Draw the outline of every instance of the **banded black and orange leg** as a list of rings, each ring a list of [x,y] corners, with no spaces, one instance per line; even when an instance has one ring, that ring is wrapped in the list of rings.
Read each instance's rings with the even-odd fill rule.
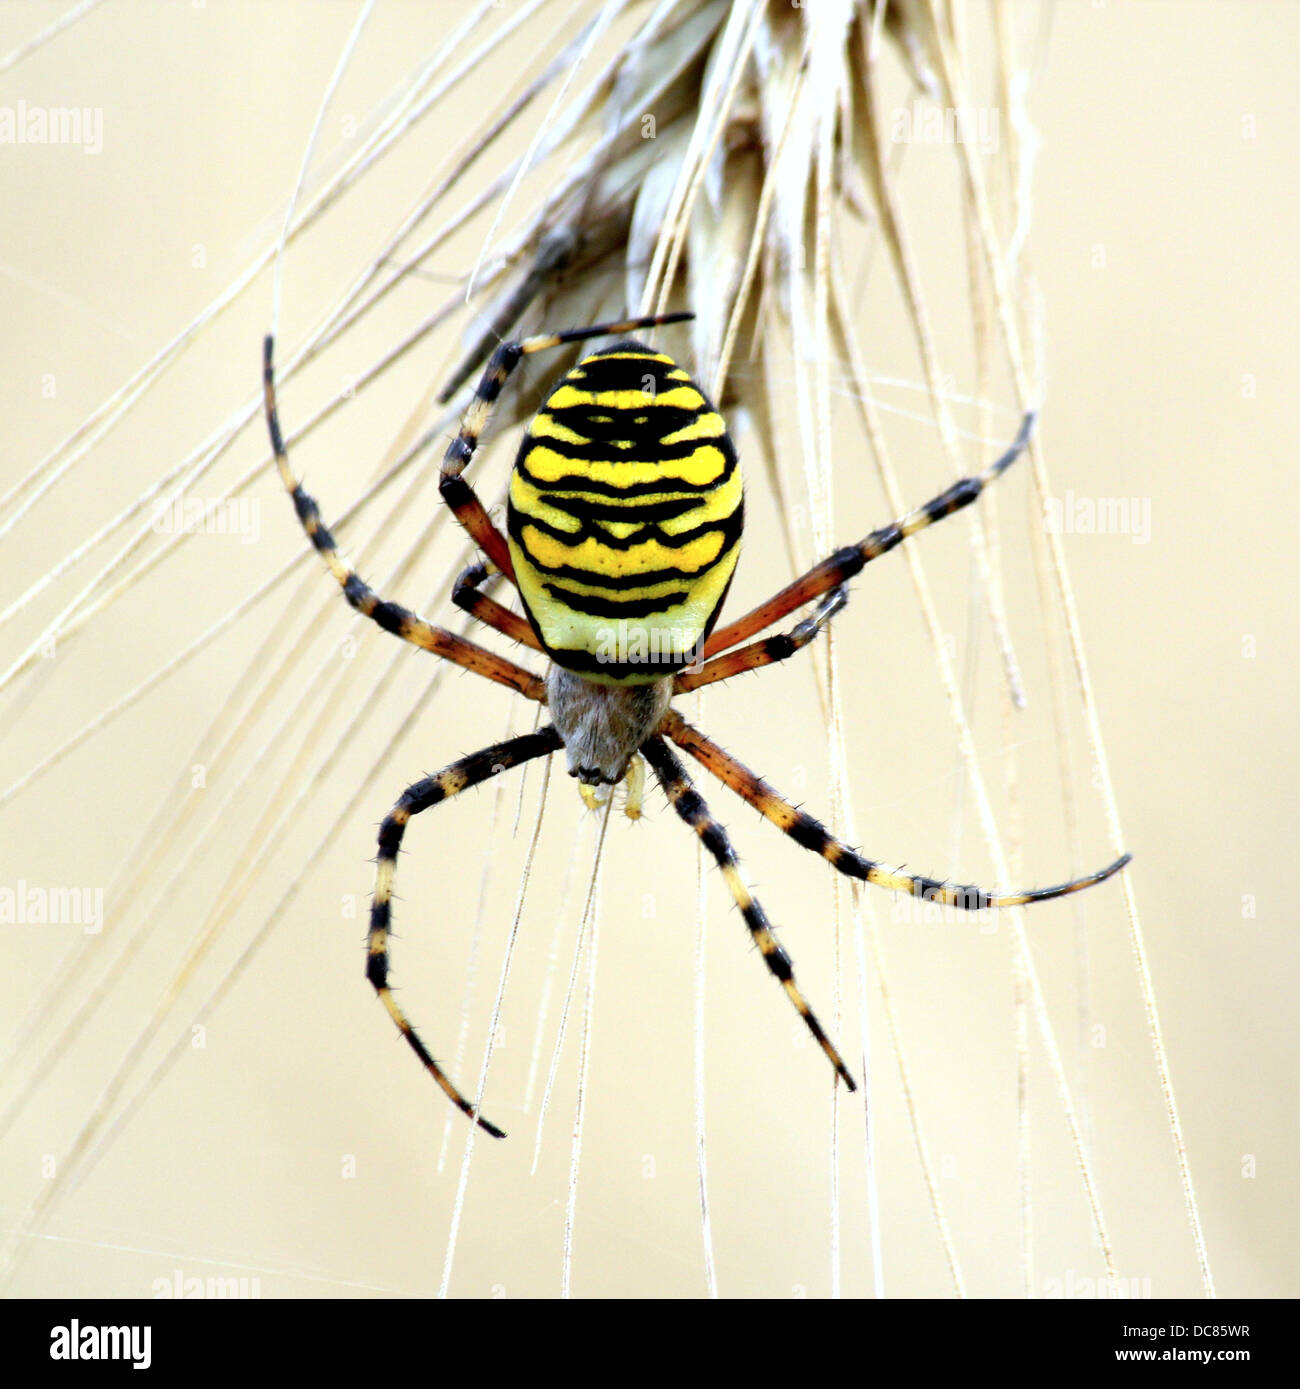
[[[441,467],[439,486],[441,495],[473,540],[502,574],[514,582],[513,568],[506,541],[463,474],[473,456],[493,407],[512,372],[525,356],[566,344],[692,319],[691,313],[675,313],[599,324],[500,344],[493,353],[462,420],[460,431],[448,446]]]
[[[1062,897],[1103,882],[1124,867],[1132,858],[1128,853],[1097,872],[1052,887],[1000,893],[993,893],[973,885],[962,885],[892,870],[857,853],[832,835],[818,820],[792,805],[763,780],[689,724],[674,710],[669,711],[659,729],[801,846],[819,854],[843,874],[892,890],[965,910],[1013,907]]]
[[[813,613],[798,623],[790,632],[764,638],[726,653],[705,663],[697,670],[686,670],[675,678],[674,690],[679,693],[694,690],[770,664],[788,659],[813,641],[828,621],[848,603],[847,589],[841,586],[833,589],[824,596]]]
[[[557,750],[563,745],[553,726],[498,743],[461,759],[441,771],[408,787],[381,825],[367,949],[367,976],[391,1017],[424,1066],[453,1103],[493,1137],[504,1137],[504,1131],[480,1116],[431,1055],[394,998],[388,983],[388,937],[390,929],[392,892],[396,860],[407,824],[416,815],[504,770]]]
[[[544,684],[538,677],[518,665],[443,628],[434,625],[405,608],[376,594],[342,558],[332,534],[322,521],[316,501],[301,486],[292,471],[279,424],[274,385],[272,338],[268,336],[264,344],[264,395],[268,428],[279,472],[305,532],[339,584],[348,602],[360,613],[406,641],[540,702],[544,700]]]
[[[989,484],[1006,471],[1027,448],[1035,420],[1034,411],[1025,415],[1017,435],[1007,450],[981,473],[958,480],[938,496],[899,519],[872,532],[860,542],[837,551],[744,616],[714,632],[705,645],[702,654],[705,661],[749,639],[797,609],[855,577],[871,561],[897,547],[906,538],[973,503]]]
[[[740,873],[737,860],[725,830],[713,816],[693,785],[683,765],[661,737],[656,735],[643,744],[641,753],[650,765],[678,815],[694,829],[704,846],[713,856],[754,940],[772,974],[779,980],[796,1009],[830,1061],[851,1092],[856,1086],[837,1049],[808,1005],[796,983],[790,958],[778,941],[760,904],[752,896]]]
[[[452,600],[461,610],[512,639],[539,652],[544,652],[541,643],[528,622],[483,592],[482,587],[489,580],[500,577],[500,573],[483,561],[477,561],[470,565],[458,576],[453,587]]]

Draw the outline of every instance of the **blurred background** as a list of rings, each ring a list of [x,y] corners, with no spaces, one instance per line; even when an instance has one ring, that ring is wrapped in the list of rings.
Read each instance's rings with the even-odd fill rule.
[[[581,959],[541,1140],[536,1132],[589,879],[596,824],[555,767],[510,967],[484,1108],[511,1136],[475,1142],[401,1044],[361,974],[375,825],[407,782],[532,721],[516,699],[413,652],[356,626],[297,529],[255,415],[193,492],[208,500],[259,466],[227,533],[193,535],[66,640],[39,644],[132,531],[94,540],[75,565],[54,569],[254,399],[273,289],[264,269],[133,408],[23,514],[1,507],[0,596],[5,608],[54,571],[0,632],[5,669],[36,643],[37,659],[0,694],[0,890],[88,888],[104,929],[12,919],[0,927],[1,1197],[13,1294],[146,1296],[189,1279],[249,1278],[265,1296],[556,1296],[569,1211],[576,1296],[697,1296],[709,1292],[696,1139],[696,931],[704,919],[702,1085],[711,1255],[722,1296],[950,1295],[955,1285],[918,1153],[880,985],[882,964],[932,1179],[965,1291],[976,1296],[1094,1296],[1105,1269],[1034,1011],[1018,1013],[1013,930],[923,914],[871,889],[872,925],[828,870],[699,773],[814,1002],[861,1076],[866,1032],[879,1211],[872,1220],[860,1097],[832,1100],[826,1067],[756,957],[720,882],[656,791],[640,824],[611,818],[598,893],[596,967]],[[1023,312],[1044,385],[1041,433],[1120,816],[1209,1262],[1225,1296],[1296,1296],[1296,937],[1282,882],[1295,830],[1295,452],[1300,14],[1289,5],[1065,4],[1003,9],[1024,65]],[[356,6],[109,2],[0,73],[0,113],[60,106],[94,111],[78,144],[0,144],[4,489],[7,493],[273,245]],[[952,519],[917,541],[1017,884],[1048,884],[1111,860],[1105,807],[1066,648],[1045,637],[1031,473],[1018,464],[993,501],[1005,608],[1028,704],[1010,715],[966,521]],[[1126,1291],[1139,1296],[1197,1295],[1203,1287],[1118,881],[1025,914],[1036,967]],[[969,882],[995,880],[973,790],[905,563],[896,555],[864,572],[834,627],[856,839],[872,857]],[[415,822],[399,870],[393,977],[416,1024],[469,1091],[476,1083],[543,785],[537,766]],[[501,102],[563,15],[509,3],[489,23],[520,25],[286,257],[280,330],[285,357],[370,258],[455,143]],[[950,141],[923,139],[907,66],[893,47],[882,58],[880,114],[909,113],[896,185],[969,466],[1015,432],[1017,415],[1000,348],[987,372],[975,347],[960,170]],[[466,315],[447,321],[294,448],[295,465],[332,519],[438,418],[432,399],[474,337]],[[757,366],[740,350],[730,386],[749,489],[747,542],[728,611],[738,614],[819,554],[795,397],[765,363],[773,420],[744,407]],[[685,713],[814,814],[832,816],[835,781],[814,662],[802,658],[684,703]],[[890,260],[867,236],[848,264],[860,343],[907,506],[952,481]],[[376,7],[325,116],[307,194],[343,163],[467,8],[396,3]],[[289,433],[366,372],[462,284],[489,231],[491,204],[281,394]],[[391,593],[454,627],[448,584],[465,548],[450,528],[416,545],[436,506],[436,448],[402,476],[426,480],[361,566],[377,582],[414,550]],[[868,453],[843,344],[834,346],[831,481],[834,543],[852,541],[893,515]],[[460,184],[437,218],[453,218],[524,148],[547,110],[547,97]],[[20,50],[68,7],[30,2],[0,12],[0,54]],[[112,708],[296,559],[288,576],[117,716]],[[988,10],[961,15],[973,85],[987,92],[994,63]],[[304,652],[250,715],[243,708],[277,637]],[[475,467],[485,497],[501,488],[518,431],[502,429]],[[204,730],[235,709],[248,732],[230,756],[208,760]],[[391,488],[344,542],[357,555],[401,492]],[[184,528],[166,511],[120,574]],[[990,157],[1005,151],[1012,115],[988,98]],[[187,956],[225,900],[230,914],[191,970]],[[194,1018],[253,941],[259,948],[200,1022]],[[576,1177],[571,1133],[583,1065],[586,1107]],[[281,824],[280,779],[310,791]],[[520,390],[525,403],[558,369],[539,362]],[[1053,714],[1054,667],[1069,694],[1063,728]],[[691,339],[666,333],[662,345],[689,362]],[[615,23],[588,60],[618,49]],[[167,828],[204,797],[174,843]]]

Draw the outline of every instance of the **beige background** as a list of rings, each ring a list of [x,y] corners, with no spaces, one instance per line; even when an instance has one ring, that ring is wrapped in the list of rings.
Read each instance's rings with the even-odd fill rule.
[[[1297,339],[1297,10],[1280,4],[1056,6],[1031,102],[1041,136],[1032,248],[1045,306],[1048,394],[1043,433],[1057,493],[1150,502],[1150,543],[1117,534],[1065,537],[1211,1257],[1223,1294],[1296,1295],[1295,931],[1290,889],[1297,781],[1294,692]],[[22,1294],[147,1295],[159,1277],[257,1276],[262,1295],[430,1294],[438,1287],[465,1132],[456,1115],[441,1171],[446,1113],[363,983],[359,945],[376,821],[405,782],[528,719],[506,696],[453,674],[417,729],[398,744],[250,971],[31,1248],[12,1287]],[[0,101],[103,107],[104,151],[0,147],[5,488],[63,438],[231,280],[275,230],[353,7],[258,4],[147,5],[121,0],[0,79]],[[692,1123],[695,854],[690,837],[654,796],[645,822],[610,824],[572,1285],[582,1295],[699,1296],[705,1291]],[[738,1297],[830,1291],[827,1080],[713,879],[709,880],[705,1047],[712,1229],[721,1292]],[[1008,932],[891,921],[891,899],[874,892],[919,1109],[970,1292],[1019,1295],[1013,999]],[[545,1074],[578,913],[561,914],[565,865],[591,852],[576,795],[554,785],[509,987],[487,1108],[512,1139],[475,1146],[451,1289],[458,1296],[557,1294],[581,1015],[579,992],[535,1175],[529,1069]],[[0,884],[108,885],[304,575],[314,644],[293,689],[338,659],[349,618],[305,563],[286,587],[0,813]],[[1118,887],[1085,899],[1092,1044],[1078,1046],[1076,915],[1068,903],[1031,914],[1035,956],[1072,1079],[1085,1102],[1120,1273],[1151,1295],[1195,1294],[1200,1284],[1140,1004]],[[859,836],[877,857],[982,880],[990,869],[904,565],[891,560],[862,578],[836,630],[851,714],[848,732]],[[269,468],[250,494],[260,506],[258,543],[200,537],[39,669],[3,712],[0,773],[7,786],[303,547]],[[316,705],[260,752],[291,698],[283,692],[235,764],[207,769],[209,798],[256,774],[179,882],[175,852],[146,897],[165,896],[159,928],[0,1145],[0,1199],[7,1228],[42,1188],[45,1155],[61,1158],[196,932]],[[516,782],[417,823],[401,868],[395,982],[438,1054],[453,1057],[483,862],[492,862],[461,1080],[473,1086],[537,794],[533,774],[515,838]],[[3,546],[0,594],[14,596],[250,397],[271,297],[266,276]],[[162,1032],[168,1044],[273,907],[430,674],[414,652],[360,734],[343,743],[344,721],[386,664],[387,643],[364,636],[327,744],[332,765]],[[1011,624],[1032,702],[1014,726],[1027,879],[1045,884],[1069,872],[1022,470],[999,493]],[[709,694],[702,719],[718,738],[813,809],[830,808],[811,668],[797,664]],[[449,137],[424,129],[288,261],[283,332],[296,342],[412,199]],[[871,1034],[887,1293],[949,1292],[873,981]],[[834,901],[828,872],[719,789],[710,792],[823,1014],[832,1014]],[[1036,1292],[1084,1291],[1100,1271],[1063,1123],[1036,1040],[1030,1069]],[[373,473],[458,344],[445,333],[303,445],[295,459],[331,514]],[[901,175],[911,231],[957,392],[975,390],[952,151],[917,146]],[[924,538],[924,556],[969,685],[978,742],[1002,822],[997,673],[986,625],[969,614],[971,563],[962,522]],[[338,95],[321,156],[435,43],[454,7],[382,6]],[[7,1039],[34,1006],[70,1010],[62,985],[74,928],[2,928],[0,1008]],[[444,297],[445,283],[419,280],[284,399],[287,424],[305,415]],[[919,502],[948,480],[922,392],[880,383],[905,493]],[[871,1291],[859,1111],[840,1107],[843,1289]],[[837,515],[843,540],[887,519],[847,398],[836,416]],[[864,341],[878,376],[915,384],[920,374],[882,262],[864,295]],[[768,493],[756,478],[736,608],[786,576]],[[94,572],[84,564],[3,632],[6,665]],[[1072,702],[1085,866],[1107,860],[1104,824]],[[63,3],[4,6],[0,50],[7,52],[62,11]],[[842,1037],[860,1074],[855,952],[845,909]],[[401,594],[423,605],[460,553],[449,532]],[[223,487],[265,447],[255,427],[213,476]],[[442,255],[439,272],[461,271],[476,252],[481,224]],[[32,1076],[39,1048],[5,1066],[5,1098]],[[504,475],[508,442],[484,462],[485,491]],[[540,1063],[532,1044],[548,988]]]

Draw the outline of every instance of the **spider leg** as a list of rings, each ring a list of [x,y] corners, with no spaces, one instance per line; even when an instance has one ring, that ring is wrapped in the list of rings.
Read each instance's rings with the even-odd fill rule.
[[[538,244],[532,263],[521,280],[492,309],[482,331],[437,397],[438,404],[447,404],[531,304],[556,276],[568,268],[586,239],[573,225],[561,224],[544,236]]]
[[[475,561],[456,578],[452,593],[452,602],[471,616],[518,642],[539,652],[543,652],[543,647],[527,620],[508,609],[482,591],[482,584],[500,575],[484,561]]]
[[[645,763],[639,754],[630,760],[625,780],[626,796],[624,811],[626,817],[635,821],[641,819],[644,800],[645,776]]]
[[[448,446],[442,462],[439,485],[440,493],[463,527],[493,563],[513,583],[514,571],[506,541],[462,473],[473,457],[493,407],[512,372],[525,356],[561,345],[690,319],[693,314],[677,313],[601,324],[501,343],[492,353],[476,391],[465,411],[459,433]]]
[[[740,873],[737,860],[725,830],[714,818],[694,787],[680,761],[657,733],[642,746],[641,752],[650,765],[678,815],[691,826],[714,858],[754,940],[772,974],[777,978],[839,1076],[851,1092],[857,1088],[839,1053],[804,998],[796,983],[790,958],[778,942],[762,907],[751,895]]]
[[[388,936],[390,928],[392,891],[396,860],[407,824],[415,815],[511,767],[558,750],[563,744],[553,725],[501,742],[465,757],[436,774],[415,783],[406,790],[381,824],[375,883],[369,927],[366,974],[382,1003],[419,1059],[453,1103],[493,1137],[505,1137],[503,1131],[480,1116],[431,1055],[394,998],[388,983]]]
[[[1132,857],[1126,853],[1104,869],[1053,887],[995,894],[973,885],[962,885],[887,869],[880,864],[860,855],[832,835],[821,823],[783,798],[771,786],[689,724],[674,710],[669,711],[659,729],[801,846],[819,854],[841,873],[885,888],[965,910],[1011,907],[1062,897],[1103,882],[1124,867]]]
[[[543,682],[524,668],[443,628],[435,626],[400,605],[379,597],[342,558],[333,536],[323,522],[316,501],[302,487],[292,471],[278,420],[273,371],[273,342],[270,336],[265,339],[263,371],[265,404],[269,433],[279,472],[305,532],[343,590],[346,599],[357,611],[406,641],[540,702],[545,698]]]
[[[858,543],[835,552],[743,617],[714,632],[706,643],[702,655],[706,660],[757,634],[790,613],[855,577],[870,561],[897,547],[904,539],[971,504],[989,484],[1006,471],[1027,448],[1036,417],[1032,411],[1025,415],[1015,439],[1003,454],[981,473],[960,479],[936,497],[897,520],[874,531]]]
[[[833,589],[823,597],[815,611],[796,625],[790,632],[764,638],[734,650],[707,662],[695,670],[688,670],[677,675],[674,686],[676,692],[687,692],[775,662],[786,660],[814,640],[826,623],[848,603],[847,589],[841,586]]]

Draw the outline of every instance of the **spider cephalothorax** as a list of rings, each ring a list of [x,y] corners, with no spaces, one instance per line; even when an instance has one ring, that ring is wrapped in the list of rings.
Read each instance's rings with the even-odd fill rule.
[[[673,806],[715,859],[761,953],[841,1079],[855,1088],[845,1064],[795,984],[791,963],[741,876],[728,836],[711,814],[669,743],[677,744],[793,839],[848,876],[964,909],[1012,906],[1062,896],[1101,882],[1124,866],[1128,854],[1098,872],[1046,889],[999,893],[891,870],[849,848],[684,720],[671,705],[672,696],[786,659],[809,643],[846,601],[845,584],[875,559],[917,532],[970,503],[1025,450],[1034,418],[1027,416],[1013,444],[980,474],[960,480],[931,501],[827,558],[740,619],[714,630],[739,554],[744,509],[738,461],[723,420],[688,374],[666,355],[628,340],[588,356],[559,382],[524,436],[511,480],[506,537],[500,534],[464,476],[493,404],[522,357],[556,346],[682,321],[685,313],[582,328],[499,346],[443,459],[439,492],[486,557],[462,573],[451,595],[459,608],[551,660],[544,678],[379,596],[343,560],[313,501],[292,473],[276,416],[271,338],[264,345],[265,410],[277,465],[304,529],[354,608],[393,634],[550,708],[553,722],[470,755],[407,788],[381,825],[367,952],[367,977],[414,1051],[449,1098],[489,1133],[503,1136],[456,1087],[417,1036],[388,986],[388,942],[395,860],[412,816],[508,768],[563,748],[589,804],[599,803],[598,789],[629,780],[628,814],[639,814],[642,756]],[[489,597],[483,585],[499,576],[516,585],[525,617]],[[758,636],[790,613],[817,605],[786,634]]]
[[[619,685],[598,684],[558,664],[552,664],[546,675],[547,704],[564,745],[569,772],[585,786],[613,785],[622,781],[633,758],[647,739],[656,732],[668,710],[673,690],[672,677],[661,677],[653,682]]]

